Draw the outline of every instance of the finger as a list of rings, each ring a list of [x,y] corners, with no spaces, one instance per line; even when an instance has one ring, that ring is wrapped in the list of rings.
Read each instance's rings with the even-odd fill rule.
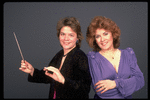
[[[22,65],[27,67],[29,65],[26,63],[22,62],[21,65],[22,67]]]
[[[45,71],[45,75],[50,76],[48,77],[53,77],[53,75],[49,73],[47,72],[49,71]]]
[[[25,60],[26,67],[29,69],[29,66],[32,66],[30,63]]]
[[[53,74],[53,72],[48,70],[49,69],[45,69],[48,67],[44,67],[43,71],[48,71],[48,73]]]
[[[57,68],[53,67],[46,67],[47,70],[50,71],[57,73],[58,73],[59,70]]]
[[[24,62],[25,64],[29,64],[30,63],[25,60]]]
[[[52,69],[56,70],[58,68],[52,67],[54,66],[51,66],[47,67],[43,67],[46,69]]]
[[[97,89],[103,87],[103,84],[99,84],[101,85],[97,85],[95,89]]]
[[[25,63],[21,63],[21,66],[25,66]]]
[[[44,67],[43,71],[48,71],[47,67]]]
[[[43,71],[44,70],[49,70],[47,68],[49,67],[44,67]]]
[[[47,71],[45,70],[49,71],[48,70],[47,68],[49,67],[44,67],[43,71]]]
[[[99,84],[99,80],[98,82],[93,86],[97,86]]]
[[[23,68],[20,67],[19,70],[23,71]]]
[[[105,84],[106,80],[99,80],[95,85],[95,86],[101,84]]]
[[[45,71],[45,75],[49,75],[48,71]]]
[[[25,63],[27,67],[30,63],[28,63],[25,59]]]
[[[23,71],[27,68],[21,68],[20,66],[19,70]]]
[[[26,66],[26,64],[25,63],[21,63],[21,66]]]
[[[22,65],[27,65],[24,63],[24,62],[20,64]]]
[[[20,70],[22,70],[21,66],[19,69]]]
[[[21,60],[21,63],[24,63],[24,60]]]
[[[46,71],[47,70],[45,66],[43,70],[44,71]]]
[[[101,93],[101,94],[107,91],[109,89],[105,88]]]
[[[102,83],[102,79],[101,81],[99,81],[93,86],[96,86]]]
[[[99,92],[105,89],[106,88],[102,87],[95,92]]]
[[[21,68],[26,68],[26,66],[25,65],[21,65]]]

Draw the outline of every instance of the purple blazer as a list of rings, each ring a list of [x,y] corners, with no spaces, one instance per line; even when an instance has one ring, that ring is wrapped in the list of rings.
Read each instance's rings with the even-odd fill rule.
[[[145,84],[143,74],[139,68],[135,54],[132,48],[127,48],[123,50],[121,50],[121,56],[118,71],[118,73],[117,74],[114,68],[110,62],[103,56],[98,52],[91,51],[87,54],[88,58],[90,72],[92,79],[92,85],[95,91],[96,95],[97,95],[101,98],[124,98],[131,97],[132,94],[136,91],[142,88],[144,85]],[[95,84],[100,80],[107,80],[105,79],[115,80],[116,84],[116,88],[109,90],[101,94],[101,91],[97,93],[96,92],[94,84]]]

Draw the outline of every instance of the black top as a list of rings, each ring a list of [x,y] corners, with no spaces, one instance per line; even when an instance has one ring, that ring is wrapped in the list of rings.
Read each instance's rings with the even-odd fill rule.
[[[45,75],[45,71],[42,70],[40,71],[37,69],[34,70],[33,78],[29,73],[28,80],[29,82],[46,83],[50,83],[50,89],[49,98],[53,98],[54,92],[54,86],[56,90],[56,99],[59,98],[64,98],[62,99],[69,98],[89,98],[90,87],[91,83],[91,77],[89,71],[88,61],[87,57],[83,51],[76,47],[73,49],[68,53],[66,58],[64,62],[60,71],[62,75],[63,75],[65,79],[65,83],[64,84],[60,83]],[[49,64],[49,66],[51,66],[55,67],[59,69],[62,57],[64,53],[63,49],[56,54]]]

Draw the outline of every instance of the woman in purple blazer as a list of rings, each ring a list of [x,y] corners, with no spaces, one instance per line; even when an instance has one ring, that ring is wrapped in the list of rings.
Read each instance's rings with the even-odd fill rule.
[[[124,98],[124,99],[128,98],[132,98],[132,94],[142,88],[145,84],[143,74],[139,68],[135,54],[132,48],[127,48],[123,50],[119,49],[118,48],[120,44],[120,30],[116,23],[111,20],[111,19],[104,17],[100,16],[96,16],[91,22],[87,30],[87,41],[90,47],[94,49],[87,54],[88,58],[90,72],[92,79],[92,85],[96,93],[94,97],[96,99],[105,98],[103,99],[112,98]]]

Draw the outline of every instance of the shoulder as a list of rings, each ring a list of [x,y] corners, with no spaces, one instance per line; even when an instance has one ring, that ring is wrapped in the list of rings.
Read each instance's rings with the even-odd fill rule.
[[[134,50],[130,47],[127,48],[123,50],[126,54],[133,55],[134,54]]]
[[[61,51],[57,52],[53,58],[53,59],[57,59],[61,57],[63,54],[63,50],[59,50]]]
[[[96,57],[96,53],[98,52],[93,51],[89,51],[89,53],[87,55],[88,59],[89,58],[95,59]]]
[[[52,59],[49,64],[49,66],[52,65],[50,66],[55,66],[58,60],[63,54],[63,50],[61,50],[56,54],[55,55]]]
[[[85,54],[82,50],[78,48],[76,51],[76,54],[82,55],[86,55]]]
[[[87,58],[86,54],[80,49],[77,49],[75,53],[74,52],[74,56],[76,56],[78,58]]]
[[[137,61],[137,60],[134,50],[131,48],[129,47],[123,50],[125,55],[129,60],[130,61]]]

